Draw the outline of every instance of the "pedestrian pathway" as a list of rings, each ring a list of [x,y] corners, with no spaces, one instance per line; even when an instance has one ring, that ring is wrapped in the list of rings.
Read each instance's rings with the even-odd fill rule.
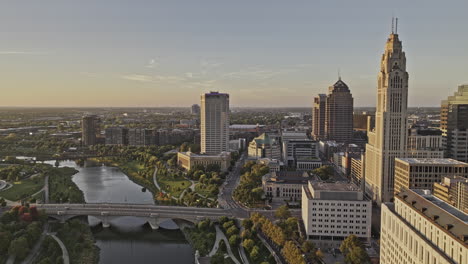
[[[69,255],[68,251],[65,245],[64,244],[55,234],[51,233],[49,235],[56,240],[56,241],[59,245],[62,251],[62,255],[63,261],[64,264],[70,264]]]
[[[230,245],[227,238],[223,232],[219,227],[218,225],[215,226],[216,232],[216,238],[215,243],[213,248],[209,254],[210,257],[214,256],[218,250],[220,241],[223,240],[227,248],[228,254],[233,261],[237,264],[241,264],[237,259],[233,253]]]
[[[239,247],[239,252],[241,257],[244,264],[250,264],[244,248],[241,243],[241,245]],[[245,229],[241,224],[241,230],[240,228],[241,235]]]

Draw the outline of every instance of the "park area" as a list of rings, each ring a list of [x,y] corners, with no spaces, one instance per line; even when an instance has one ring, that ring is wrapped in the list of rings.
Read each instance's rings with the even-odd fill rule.
[[[8,200],[13,201],[17,201],[21,199],[27,198],[39,191],[43,188],[44,184],[44,175],[40,175],[12,183],[12,187],[6,189],[0,192],[0,196]]]

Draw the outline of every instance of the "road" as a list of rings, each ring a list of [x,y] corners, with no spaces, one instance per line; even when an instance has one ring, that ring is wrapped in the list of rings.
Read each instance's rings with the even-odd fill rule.
[[[232,170],[228,175],[225,182],[221,188],[220,194],[218,196],[218,201],[221,206],[226,209],[230,209],[235,216],[239,218],[248,218],[250,214],[248,209],[244,207],[234,200],[232,196],[235,189],[238,185],[240,181],[241,171],[245,158],[245,153],[243,153],[240,158],[236,163]]]
[[[37,209],[44,209],[49,216],[67,216],[89,215],[96,216],[130,216],[145,217],[181,219],[189,218],[190,219],[206,218],[213,219],[218,219],[222,216],[232,216],[229,210],[213,208],[183,207],[179,206],[164,206],[137,204],[37,204]]]

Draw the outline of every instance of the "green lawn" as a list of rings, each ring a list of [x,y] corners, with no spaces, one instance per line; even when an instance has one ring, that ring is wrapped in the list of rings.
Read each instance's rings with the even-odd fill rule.
[[[163,190],[169,193],[173,196],[178,198],[181,194],[186,188],[190,187],[191,184],[190,181],[183,179],[159,179],[158,177],[158,183]]]
[[[44,185],[44,179],[42,175],[40,176],[35,176],[37,177],[27,179],[20,182],[15,182],[13,186],[13,187],[10,188],[4,191],[0,191],[0,197],[2,197],[8,200],[13,201],[17,201],[23,198],[26,198],[39,191]]]
[[[213,195],[210,194],[212,193],[208,190],[207,185],[205,185],[201,183],[197,183],[195,186],[195,192],[201,195],[206,197],[210,197],[213,198]]]

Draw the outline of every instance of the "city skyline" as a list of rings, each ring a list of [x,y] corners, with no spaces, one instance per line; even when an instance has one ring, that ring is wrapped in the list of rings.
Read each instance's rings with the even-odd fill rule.
[[[467,18],[462,15],[468,4],[459,1],[448,4],[425,1],[425,13],[416,15],[414,11],[419,8],[420,3],[404,3],[404,8],[389,8],[382,4],[360,2],[336,4],[299,2],[295,6],[277,2],[240,4],[236,3],[214,3],[202,5],[183,1],[167,3],[153,3],[141,7],[124,0],[118,5],[111,5],[106,1],[92,4],[44,1],[39,4],[12,3],[1,10],[0,42],[0,85],[5,91],[0,99],[0,106],[140,107],[191,106],[201,93],[212,91],[221,91],[231,94],[231,105],[236,107],[311,106],[314,96],[336,82],[339,68],[344,81],[352,88],[356,106],[375,106],[378,58],[383,47],[381,40],[389,34],[392,15],[400,17],[399,33],[405,40],[405,48],[408,52],[410,79],[409,106],[440,106],[440,102],[467,81],[468,69],[463,67],[468,55],[460,44],[468,40],[466,30]]]

